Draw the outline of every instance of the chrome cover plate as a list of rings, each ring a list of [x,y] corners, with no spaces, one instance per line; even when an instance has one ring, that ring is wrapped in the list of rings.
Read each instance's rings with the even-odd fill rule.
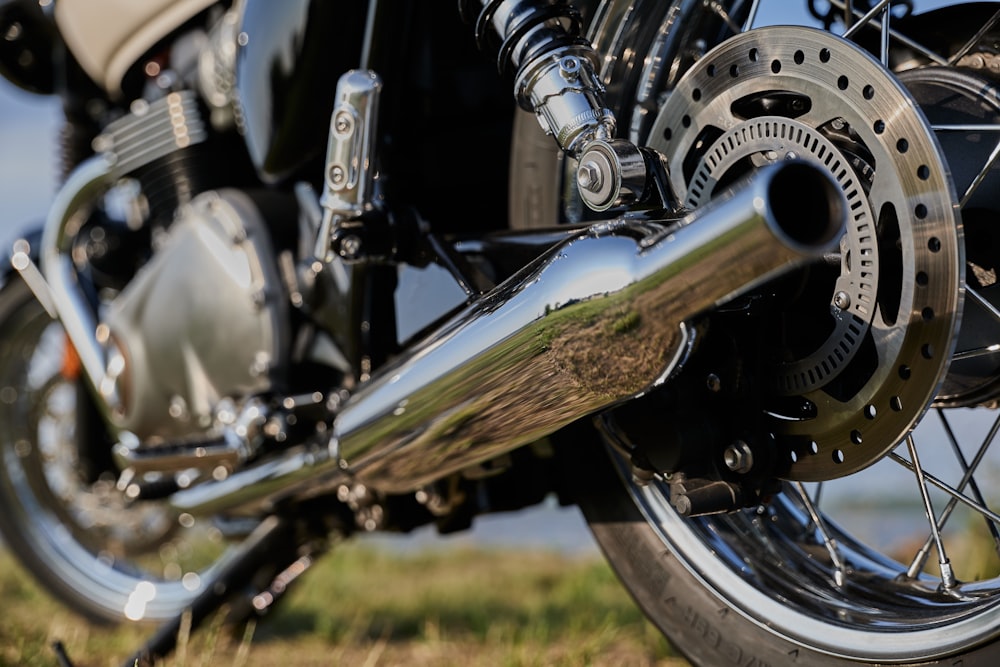
[[[122,367],[108,370],[119,384],[124,407],[115,415],[119,427],[129,430],[148,444],[162,438],[185,438],[205,433],[214,426],[215,414],[223,398],[236,400],[269,391],[274,370],[282,367],[287,343],[287,313],[274,256],[262,217],[249,197],[235,190],[202,194],[182,209],[160,250],[110,306],[107,322],[111,344],[120,349]]]

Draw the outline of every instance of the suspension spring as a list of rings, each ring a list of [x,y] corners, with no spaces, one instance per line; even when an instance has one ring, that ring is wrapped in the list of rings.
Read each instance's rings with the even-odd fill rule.
[[[519,64],[548,51],[562,47],[586,45],[586,41],[580,37],[582,20],[580,13],[566,0],[552,0],[540,2],[536,0],[460,0],[460,7],[464,20],[472,22],[473,5],[479,5],[479,13],[475,19],[475,34],[478,46],[483,51],[496,51],[498,55],[498,70],[505,75],[514,75]]]
[[[614,115],[604,104],[604,88],[597,75],[600,61],[590,42],[581,36],[582,16],[567,0],[459,0],[459,7],[466,22],[474,23],[477,42],[484,51],[497,51],[499,72],[515,79],[515,97],[522,108],[534,112],[544,130],[554,136],[562,149],[572,155],[577,155],[584,145],[596,139],[607,140],[613,138],[616,126]]]
[[[660,157],[625,140],[615,139],[616,119],[604,102],[605,88],[598,75],[601,60],[592,45],[582,34],[582,16],[569,0],[458,0],[465,22],[474,23],[477,42],[482,50],[497,50],[500,74],[514,76],[515,98],[521,107],[534,113],[543,129],[555,138],[560,148],[577,163],[577,186],[582,199],[592,210],[603,211],[616,206],[628,205],[654,194],[665,205],[674,200],[658,166]]]

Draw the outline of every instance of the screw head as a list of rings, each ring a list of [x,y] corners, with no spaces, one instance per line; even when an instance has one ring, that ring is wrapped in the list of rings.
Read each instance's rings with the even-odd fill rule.
[[[345,111],[339,111],[334,118],[334,129],[337,134],[342,136],[350,134],[353,130],[353,119],[349,113]]]

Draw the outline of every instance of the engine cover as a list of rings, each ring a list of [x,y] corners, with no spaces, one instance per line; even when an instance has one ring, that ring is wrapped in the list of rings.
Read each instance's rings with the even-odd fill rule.
[[[135,434],[147,444],[201,435],[213,427],[219,402],[225,398],[236,400],[269,391],[275,370],[284,367],[283,351],[287,349],[287,314],[269,237],[262,217],[252,200],[242,192],[228,190],[203,194],[184,207],[158,252],[114,301],[106,318],[111,352],[107,376],[117,382],[122,402],[114,417],[118,426]]]

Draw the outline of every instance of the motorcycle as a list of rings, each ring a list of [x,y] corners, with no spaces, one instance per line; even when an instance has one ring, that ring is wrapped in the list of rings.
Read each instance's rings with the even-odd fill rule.
[[[315,558],[340,539],[369,532],[462,531],[484,514],[532,507],[551,497],[580,508],[607,560],[646,615],[694,665],[994,664],[1000,652],[1000,537],[988,453],[1000,419],[971,448],[964,427],[969,415],[994,413],[1000,391],[1000,302],[994,217],[1000,206],[995,162],[1000,154],[1000,4],[807,0],[802,24],[763,24],[760,0],[461,0],[457,3],[163,0],[127,5],[106,0],[0,1],[0,74],[22,88],[61,99],[63,181],[43,225],[12,244],[0,291],[0,530],[9,549],[58,598],[88,618],[161,624],[129,664],[168,656],[184,615],[195,626],[226,604],[234,619],[264,613]],[[839,487],[866,503],[853,517],[828,497]],[[902,542],[901,508],[924,520]]]

